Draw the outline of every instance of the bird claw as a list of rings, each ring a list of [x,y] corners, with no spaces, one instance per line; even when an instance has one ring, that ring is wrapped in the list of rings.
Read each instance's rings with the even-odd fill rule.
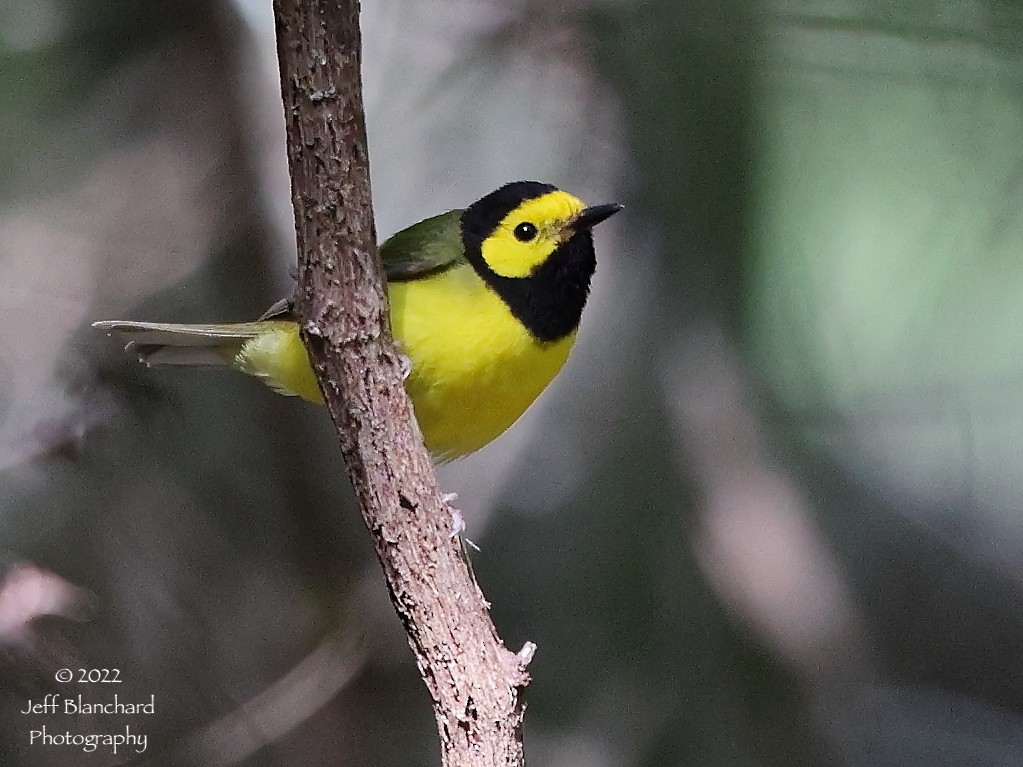
[[[448,506],[451,518],[452,526],[450,536],[448,536],[452,539],[456,538],[467,528],[461,510],[449,505],[458,499],[458,493],[441,493],[441,501]]]
[[[399,354],[398,357],[399,367],[401,375],[403,381],[407,380],[412,371],[413,365],[412,361],[406,354]]]
[[[462,532],[466,529],[466,524],[463,516],[460,510],[452,508],[451,511],[452,529],[449,537],[452,539],[459,537]]]

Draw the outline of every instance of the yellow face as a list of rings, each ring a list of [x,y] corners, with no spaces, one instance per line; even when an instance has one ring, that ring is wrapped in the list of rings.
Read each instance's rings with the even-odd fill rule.
[[[480,249],[482,257],[494,273],[503,277],[516,278],[528,276],[552,254],[554,250],[573,234],[570,225],[585,207],[582,201],[570,194],[557,190],[538,197],[526,200],[508,214],[483,242]]]

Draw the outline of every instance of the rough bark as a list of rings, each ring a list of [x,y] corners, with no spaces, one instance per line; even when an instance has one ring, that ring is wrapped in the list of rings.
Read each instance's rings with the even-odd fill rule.
[[[390,338],[385,290],[375,241],[360,73],[361,47],[357,0],[276,0],[274,6],[298,245],[299,272],[296,299],[304,339],[341,444],[345,462],[387,582],[391,598],[405,628],[420,671],[432,697],[440,735],[443,765],[522,765],[522,690],[528,682],[524,658],[507,650],[498,637],[458,539],[451,537],[451,512],[440,496],[432,461],[426,451],[402,382],[403,357]]]

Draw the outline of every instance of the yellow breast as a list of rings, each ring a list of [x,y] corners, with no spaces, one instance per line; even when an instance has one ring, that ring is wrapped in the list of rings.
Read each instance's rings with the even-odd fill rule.
[[[539,344],[469,266],[459,266],[427,279],[389,284],[392,330],[412,362],[412,371],[406,383],[428,446],[437,459],[448,460],[474,451],[496,438],[515,422],[557,374],[565,362],[574,341],[574,334],[551,344]]]
[[[424,279],[388,284],[393,335],[413,363],[406,384],[428,447],[437,460],[448,460],[470,453],[489,443],[512,425],[539,395],[565,363],[574,340],[574,333],[554,343],[538,343],[468,265],[456,267]],[[268,332],[248,342],[236,358],[236,367],[262,378],[274,388],[317,402],[322,400],[294,322],[268,322]]]

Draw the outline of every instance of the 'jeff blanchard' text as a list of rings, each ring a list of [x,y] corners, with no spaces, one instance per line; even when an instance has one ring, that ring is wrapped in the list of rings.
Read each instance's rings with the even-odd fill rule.
[[[115,693],[112,701],[100,702],[84,701],[82,694],[75,697],[60,697],[55,694],[47,694],[42,702],[29,701],[22,714],[51,714],[62,713],[66,714],[105,715],[122,715],[155,714],[155,695],[151,695],[147,702],[122,702]]]

